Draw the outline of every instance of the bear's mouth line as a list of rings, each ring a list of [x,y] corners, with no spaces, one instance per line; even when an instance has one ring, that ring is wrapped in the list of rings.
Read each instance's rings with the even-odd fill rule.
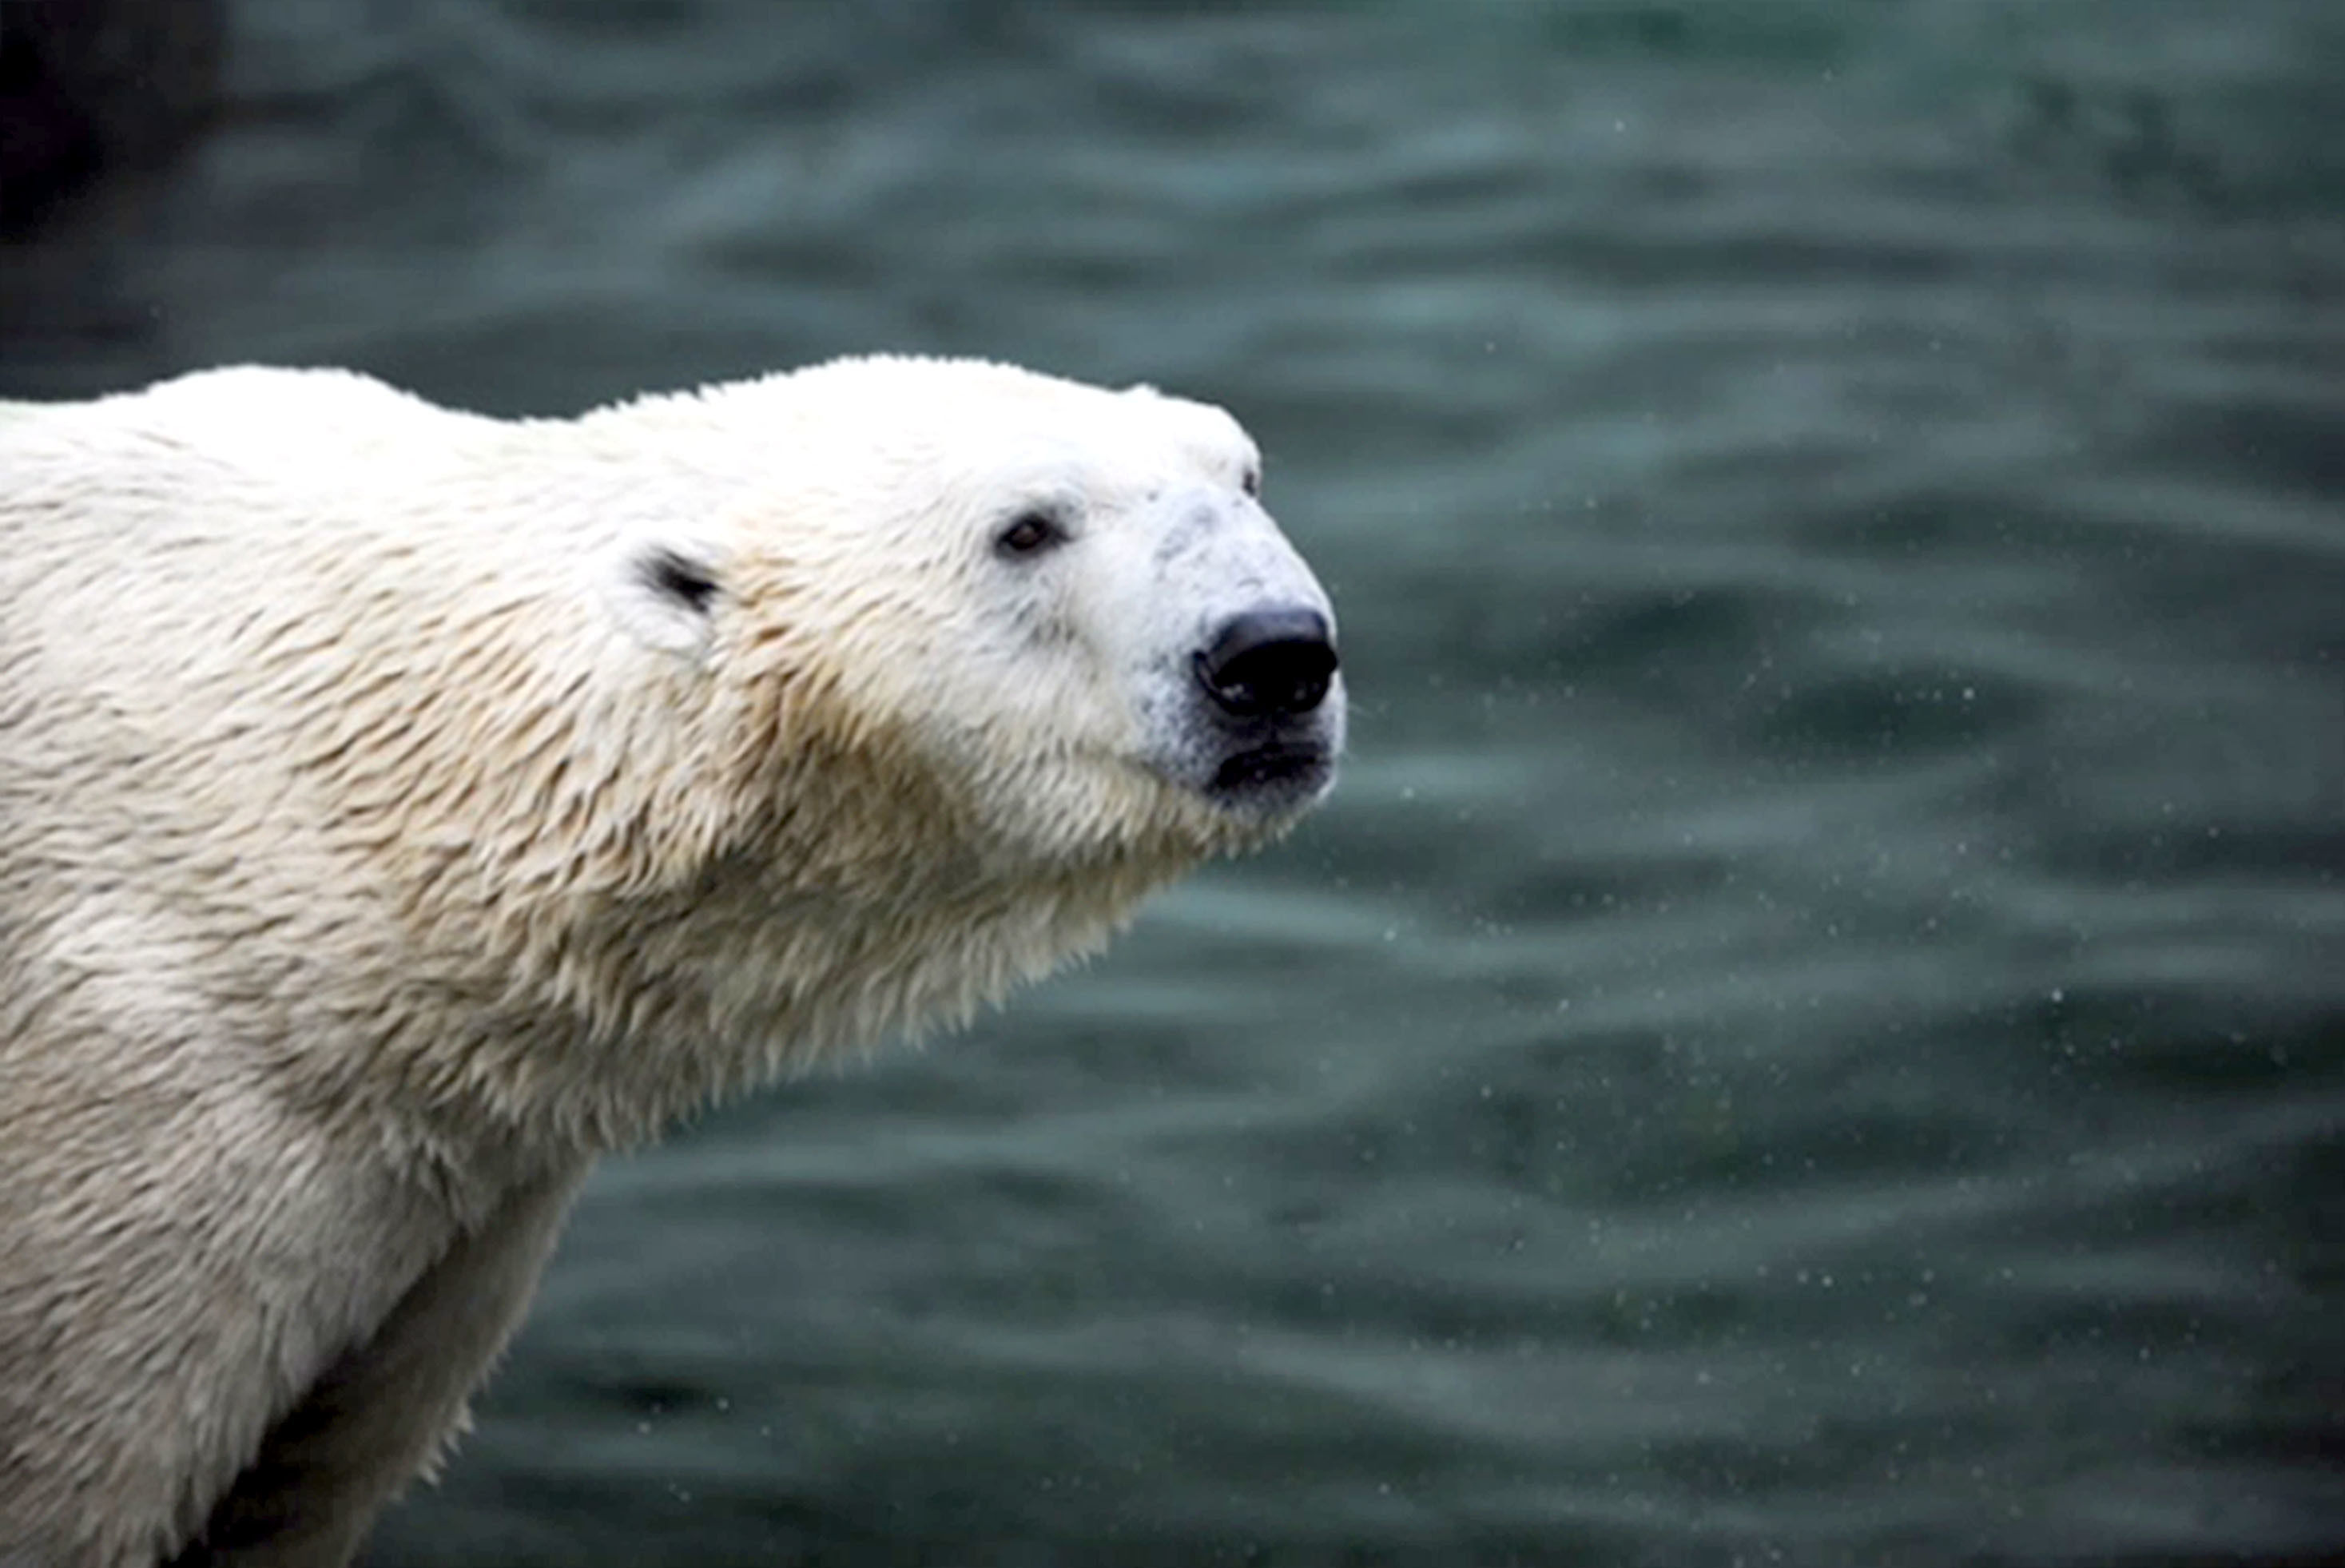
[[[1316,743],[1278,739],[1240,750],[1224,758],[1216,768],[1209,785],[1215,794],[1237,794],[1273,786],[1316,780],[1325,775],[1329,761],[1326,747]]]

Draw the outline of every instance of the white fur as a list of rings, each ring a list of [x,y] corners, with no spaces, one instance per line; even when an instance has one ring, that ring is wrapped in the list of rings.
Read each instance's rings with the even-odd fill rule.
[[[346,1562],[377,1507],[442,1449],[525,1301],[574,1187],[595,1154],[826,1053],[949,1020],[1102,940],[1144,893],[1197,862],[1273,837],[1325,790],[1325,770],[1249,794],[1206,787],[1230,741],[1191,667],[1216,625],[1257,606],[1327,610],[1325,595],[1245,490],[1256,454],[1225,413],[1141,389],[1117,394],[976,362],[869,359],[629,404],[569,421],[508,422],[449,412],[346,372],[220,370],[87,405],[0,406],[0,1563],[68,1565]],[[1040,505],[1067,541],[1025,560],[995,546],[1003,526]],[[1342,744],[1341,684],[1291,731],[1331,759]]]

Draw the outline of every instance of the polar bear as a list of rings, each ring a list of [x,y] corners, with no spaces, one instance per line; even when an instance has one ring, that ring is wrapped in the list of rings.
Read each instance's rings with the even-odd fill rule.
[[[347,1562],[377,1509],[440,1453],[520,1314],[587,1166],[712,1100],[867,1043],[950,1021],[1104,939],[1144,894],[1206,858],[1270,841],[1328,790],[1345,730],[1330,602],[1260,505],[1257,451],[1225,412],[1142,388],[1112,392],[986,362],[875,357],[624,404],[569,420],[509,421],[446,410],[350,372],[227,369],[86,404],[0,406],[0,1564]]]

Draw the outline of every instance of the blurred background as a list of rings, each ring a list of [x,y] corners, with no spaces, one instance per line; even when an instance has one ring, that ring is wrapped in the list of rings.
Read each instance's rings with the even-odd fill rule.
[[[650,1563],[2167,1564],[2345,1562],[2345,7],[2322,0],[1419,0],[1319,6],[964,0],[5,0],[0,41],[0,397],[89,395],[223,361],[353,364],[458,405],[533,414],[873,349],[985,355],[1225,402],[1268,451],[1270,503],[1338,599],[1355,748],[1336,798],[1284,847],[1163,898],[1111,956],[955,1039],[764,1095],[601,1171],[458,1462],[386,1520],[371,1568]]]

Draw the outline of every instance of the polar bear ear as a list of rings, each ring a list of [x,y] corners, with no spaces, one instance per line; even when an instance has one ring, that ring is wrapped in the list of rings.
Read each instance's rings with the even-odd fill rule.
[[[605,598],[621,626],[638,641],[665,652],[696,658],[706,653],[710,643],[716,616],[725,592],[723,573],[715,551],[701,545],[672,540],[634,541],[621,547],[606,568]]]

